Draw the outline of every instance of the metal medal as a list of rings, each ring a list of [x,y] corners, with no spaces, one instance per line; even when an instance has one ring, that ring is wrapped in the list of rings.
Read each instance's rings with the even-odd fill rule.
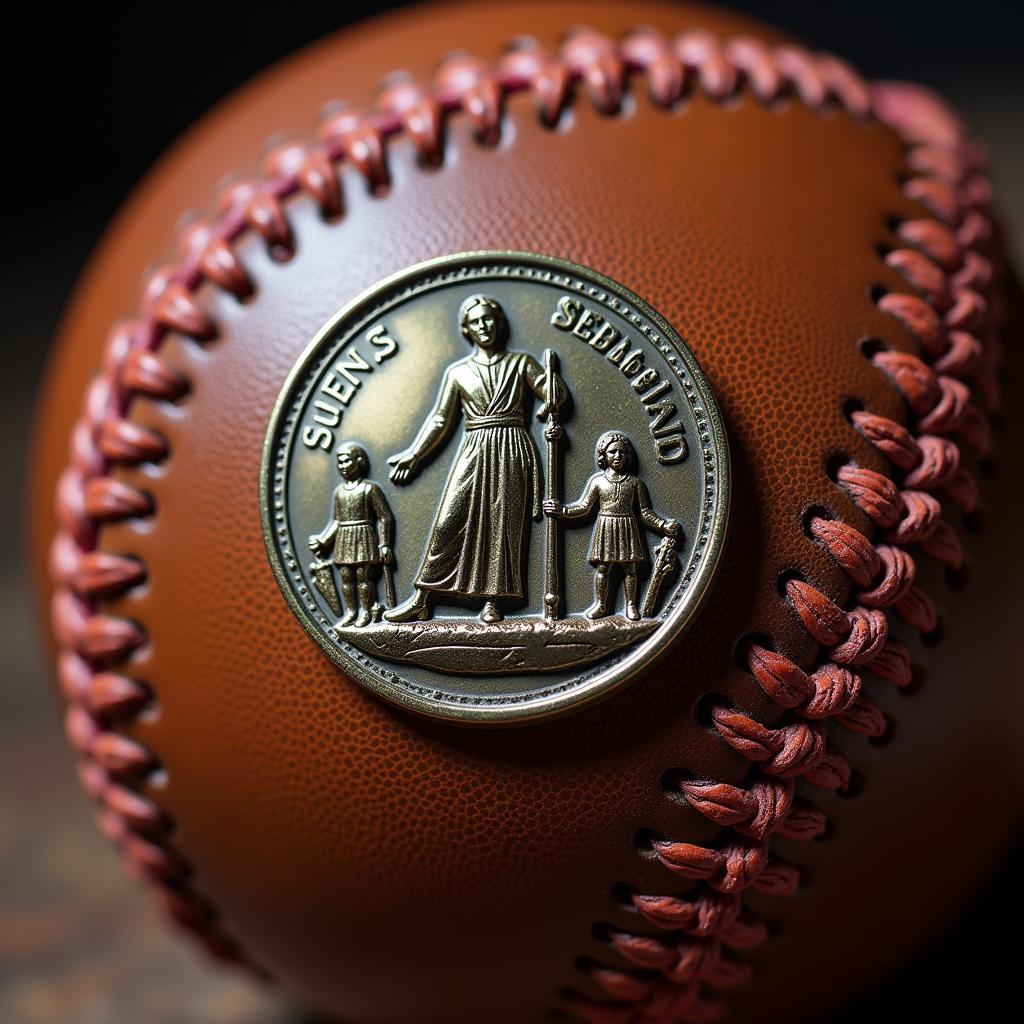
[[[291,609],[320,648],[350,677],[382,697],[420,714],[468,723],[512,724],[565,713],[607,696],[651,663],[689,626],[708,593],[725,540],[729,502],[729,448],[709,382],[677,332],[638,296],[593,270],[551,257],[515,252],[471,252],[428,261],[381,282],[338,313],[313,339],[285,382],[267,429],[261,476],[261,514],[270,563]]]

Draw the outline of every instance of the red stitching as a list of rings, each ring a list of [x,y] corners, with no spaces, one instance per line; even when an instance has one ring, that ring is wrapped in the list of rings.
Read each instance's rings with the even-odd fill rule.
[[[809,675],[783,655],[753,643],[747,651],[748,666],[770,699],[802,717],[830,718],[849,729],[880,737],[885,731],[885,718],[861,694],[860,678],[835,664],[860,665],[900,686],[911,681],[907,649],[888,640],[884,608],[892,606],[907,623],[926,635],[936,628],[937,614],[929,596],[914,584],[915,562],[903,546],[912,544],[956,569],[963,563],[962,546],[930,491],[939,491],[969,513],[978,506],[978,484],[961,465],[957,437],[985,456],[990,444],[988,418],[972,402],[968,379],[989,410],[998,398],[999,318],[989,313],[995,304],[990,246],[994,232],[984,210],[991,191],[978,172],[978,156],[961,143],[949,116],[935,102],[907,125],[892,108],[879,110],[908,139],[908,163],[922,174],[906,182],[905,193],[928,206],[935,216],[905,221],[895,229],[905,247],[888,253],[886,263],[900,271],[916,294],[885,294],[877,302],[917,337],[923,356],[881,351],[871,359],[899,390],[916,421],[914,433],[893,420],[862,409],[851,414],[853,424],[902,474],[902,488],[893,479],[863,467],[841,466],[836,481],[877,527],[884,543],[875,544],[845,523],[814,516],[808,528],[850,577],[858,606],[846,612],[808,582],[790,579],[784,589],[804,625],[831,660]],[[824,721],[816,730],[801,722],[769,728],[733,709],[717,707],[711,717],[723,741],[759,765],[760,775],[747,789],[706,781],[686,781],[679,788],[690,806],[710,820],[757,841],[743,845],[727,837],[718,850],[658,839],[653,850],[664,865],[714,888],[735,892],[767,885],[785,890],[794,877],[769,859],[764,841],[774,832],[812,839],[826,824],[813,807],[804,832],[790,825],[789,793],[778,788],[778,778],[799,775],[812,784],[832,788],[849,780],[849,768],[827,747]],[[583,1021],[634,1024],[649,1020],[700,1021],[722,1012],[722,1004],[702,998],[704,984],[721,987],[713,956],[677,981],[683,992],[668,1013],[652,1012],[647,990],[631,988],[620,975],[592,965],[590,975],[617,1002],[610,1005],[577,997],[575,1011]],[[686,927],[691,917],[650,914],[649,907],[669,898],[632,894],[631,903],[653,924],[668,931]],[[654,969],[671,978],[666,963],[652,952],[644,976]],[[611,942],[627,959],[621,932]],[[808,713],[821,697],[820,716]],[[782,67],[800,68],[787,57]],[[714,930],[703,941],[718,942]]]
[[[296,246],[284,202],[301,191],[314,199],[327,220],[342,215],[344,204],[335,164],[350,163],[376,195],[390,188],[386,141],[400,132],[410,137],[425,165],[442,159],[446,116],[458,112],[469,118],[482,145],[500,137],[503,98],[518,91],[532,94],[542,123],[554,125],[580,85],[603,113],[618,111],[631,75],[644,75],[654,103],[668,107],[696,88],[718,101],[747,89],[766,104],[791,95],[815,111],[837,104],[855,118],[876,114],[905,136],[913,176],[903,189],[932,213],[896,225],[900,245],[885,260],[905,277],[912,292],[884,294],[877,301],[918,339],[923,358],[880,350],[871,359],[899,390],[916,420],[914,430],[866,409],[852,413],[852,423],[889,461],[901,482],[863,467],[841,466],[836,481],[877,527],[880,544],[840,521],[812,516],[808,529],[851,578],[855,607],[843,609],[805,580],[790,579],[784,588],[795,612],[823,649],[820,665],[808,674],[780,653],[752,643],[745,654],[753,677],[772,700],[791,711],[794,719],[770,728],[732,708],[712,708],[712,722],[724,741],[759,766],[748,789],[707,780],[680,781],[679,792],[692,808],[730,831],[717,849],[656,837],[650,849],[666,867],[701,884],[691,897],[631,893],[629,901],[650,924],[677,935],[664,938],[609,931],[609,942],[633,967],[588,966],[588,973],[612,1002],[570,996],[569,1011],[591,1024],[714,1020],[722,1007],[703,987],[742,984],[749,972],[733,953],[763,941],[766,927],[740,905],[742,890],[789,894],[800,884],[796,870],[769,855],[770,836],[811,839],[827,828],[823,813],[793,796],[796,775],[827,789],[849,784],[850,767],[827,743],[827,722],[877,737],[885,731],[885,718],[862,693],[859,666],[902,687],[912,678],[907,650],[888,638],[887,606],[925,634],[935,629],[936,609],[916,584],[910,544],[956,568],[963,564],[961,546],[930,491],[939,491],[968,512],[977,508],[977,484],[960,465],[957,438],[984,455],[990,443],[987,415],[998,399],[1000,305],[993,283],[993,229],[985,210],[991,191],[979,171],[981,161],[937,103],[900,102],[897,91],[872,91],[847,65],[832,57],[744,38],[721,41],[698,29],[670,39],[642,29],[616,42],[589,31],[575,32],[556,55],[527,42],[512,47],[493,70],[471,57],[454,57],[441,68],[431,91],[401,80],[381,91],[376,114],[329,113],[320,124],[318,144],[288,143],[268,155],[263,182],[234,182],[220,194],[218,220],[193,223],[180,238],[181,263],[154,273],[145,290],[140,319],[117,326],[109,337],[102,371],[89,388],[56,494],[60,530],[52,543],[53,615],[69,742],[78,751],[81,785],[100,803],[99,826],[120,849],[129,873],[152,887],[170,915],[225,960],[247,960],[205,897],[192,886],[190,867],[173,846],[173,821],[139,790],[158,765],[153,754],[118,730],[156,700],[145,683],[117,670],[147,639],[142,625],[99,612],[98,602],[142,584],[147,568],[140,562],[96,549],[103,523],[156,513],[151,496],[110,477],[112,467],[166,458],[168,440],[126,418],[128,407],[138,397],[175,403],[187,393],[190,383],[156,351],[168,331],[208,342],[218,330],[193,293],[205,281],[242,300],[255,286],[232,246],[248,230],[261,236],[273,258],[287,260]],[[969,380],[983,407],[972,404]]]

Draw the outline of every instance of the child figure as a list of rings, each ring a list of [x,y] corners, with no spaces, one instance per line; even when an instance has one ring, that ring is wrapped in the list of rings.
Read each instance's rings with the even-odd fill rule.
[[[364,449],[355,443],[342,443],[337,450],[337,467],[342,480],[335,490],[332,499],[332,518],[322,532],[309,538],[309,547],[317,554],[325,553],[333,541],[332,561],[339,570],[345,613],[337,625],[363,627],[370,622],[377,600],[376,585],[370,570],[383,563],[386,567],[393,563],[392,545],[393,515],[379,485],[364,479],[369,469],[369,461]]]
[[[569,520],[589,517],[596,505],[598,513],[594,529],[589,559],[595,567],[595,601],[584,613],[593,620],[608,614],[609,577],[612,566],[620,565],[623,571],[627,618],[634,621],[640,618],[637,606],[637,564],[648,559],[647,545],[638,526],[637,515],[647,528],[671,537],[677,536],[679,526],[674,520],[661,518],[652,510],[647,486],[632,471],[636,465],[636,452],[628,436],[619,431],[608,431],[599,438],[596,447],[596,464],[599,471],[589,479],[580,498],[574,503],[564,506],[553,500],[545,500],[543,508],[548,515]]]

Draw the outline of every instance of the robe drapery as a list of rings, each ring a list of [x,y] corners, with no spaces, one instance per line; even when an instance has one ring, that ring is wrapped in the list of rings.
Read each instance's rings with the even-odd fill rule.
[[[523,598],[522,565],[526,515],[541,516],[541,483],[537,451],[525,425],[526,387],[535,390],[543,372],[537,361],[524,352],[505,352],[491,363],[471,356],[447,367],[433,417],[435,425],[449,429],[461,412],[466,426],[441,498],[416,586],[428,590],[482,598]]]

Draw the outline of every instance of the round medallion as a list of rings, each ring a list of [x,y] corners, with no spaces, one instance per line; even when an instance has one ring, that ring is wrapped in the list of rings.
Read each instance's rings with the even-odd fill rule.
[[[429,716],[485,725],[531,721],[576,709],[608,694],[653,662],[692,622],[707,595],[724,542],[729,506],[729,449],[711,386],[684,342],[665,320],[629,290],[592,270],[551,257],[511,252],[473,252],[432,260],[385,280],[338,313],[313,339],[286,381],[268,425],[261,475],[261,514],[269,558],[285,599],[312,638],[345,674],[395,704]]]

